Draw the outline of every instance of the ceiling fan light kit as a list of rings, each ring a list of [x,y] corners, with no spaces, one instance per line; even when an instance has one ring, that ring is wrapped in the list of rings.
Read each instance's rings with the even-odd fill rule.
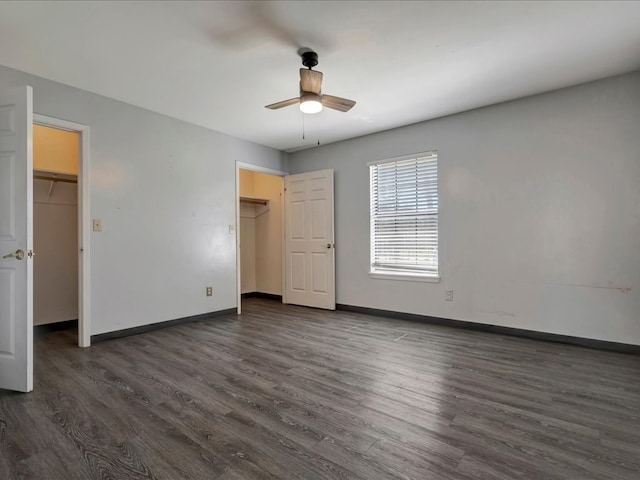
[[[308,114],[314,114],[320,112],[325,107],[343,112],[347,112],[354,106],[356,102],[345,98],[321,94],[321,87],[323,75],[322,72],[312,70],[318,63],[318,54],[310,50],[304,50],[300,55],[302,58],[302,63],[306,68],[300,68],[300,96],[290,99],[265,106],[265,108],[276,110],[299,102],[301,112]]]
[[[309,114],[313,114],[318,113],[323,110],[323,106],[321,102],[320,95],[308,92],[302,92],[300,99],[300,108],[301,112]]]

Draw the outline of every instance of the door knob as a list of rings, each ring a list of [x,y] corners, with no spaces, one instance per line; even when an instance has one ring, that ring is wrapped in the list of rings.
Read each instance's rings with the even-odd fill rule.
[[[13,257],[17,259],[18,260],[23,260],[24,256],[25,255],[23,250],[19,249],[15,252],[10,254],[8,254],[3,256],[3,259],[11,258]]]

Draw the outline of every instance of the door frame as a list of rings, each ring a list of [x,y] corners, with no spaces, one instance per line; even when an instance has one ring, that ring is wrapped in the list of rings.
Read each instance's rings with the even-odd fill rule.
[[[236,161],[236,182],[235,196],[236,218],[236,281],[237,303],[237,314],[241,314],[241,298],[242,294],[241,283],[241,272],[240,231],[240,169],[284,177],[290,174],[287,172],[240,161]],[[282,262],[282,281],[283,303],[286,303],[284,284],[285,280],[284,260],[284,203],[283,203],[281,223],[282,222],[283,249]],[[281,193],[284,195],[284,181]]]
[[[91,223],[90,216],[90,181],[89,140],[90,126],[76,123],[40,114],[34,112],[32,121],[36,124],[78,133],[80,140],[80,157],[78,167],[78,245],[79,249],[78,268],[78,347],[89,347],[91,343],[90,336],[91,331],[90,284],[90,227]]]

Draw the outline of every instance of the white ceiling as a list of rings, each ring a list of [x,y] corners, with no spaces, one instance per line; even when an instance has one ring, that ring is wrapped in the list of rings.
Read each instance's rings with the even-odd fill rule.
[[[324,144],[634,70],[640,69],[640,2],[550,2],[482,2],[316,1],[246,2],[166,1],[114,2],[47,1],[41,2],[0,2],[0,64],[64,83],[274,148],[290,151],[314,145],[319,141]],[[297,96],[300,61],[296,51],[301,46],[314,48],[320,56],[319,70],[324,72],[323,92],[356,100],[357,104],[348,114],[329,110],[305,118],[306,141],[302,139],[303,116],[295,105],[278,111],[265,110],[264,105]]]

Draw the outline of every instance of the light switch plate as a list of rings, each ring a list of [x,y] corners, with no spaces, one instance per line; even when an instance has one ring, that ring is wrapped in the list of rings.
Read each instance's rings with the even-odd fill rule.
[[[229,234],[234,234],[236,233],[236,229],[235,225],[231,224],[229,226],[228,232],[229,230]]]
[[[101,219],[93,219],[92,221],[93,231],[96,232],[101,232],[102,230],[102,223]]]

